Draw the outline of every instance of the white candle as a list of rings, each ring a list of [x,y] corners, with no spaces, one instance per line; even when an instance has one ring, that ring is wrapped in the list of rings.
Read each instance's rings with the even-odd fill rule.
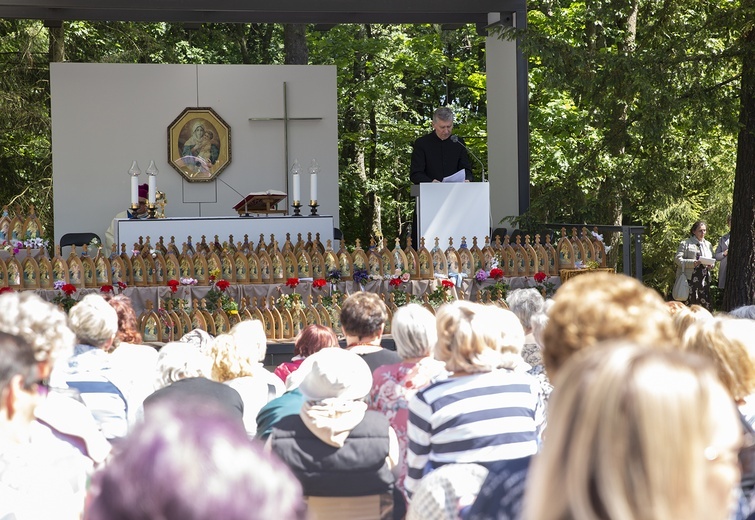
[[[148,175],[148,200],[150,204],[154,205],[156,200],[156,175]]]
[[[293,176],[293,195],[294,203],[296,203],[300,201],[300,176],[298,173],[294,173]]]
[[[138,206],[138,176],[131,176],[131,202],[132,206]]]
[[[311,177],[310,178],[311,184],[310,188],[311,192],[311,196],[310,197],[311,201],[317,201],[317,173],[310,173]]]

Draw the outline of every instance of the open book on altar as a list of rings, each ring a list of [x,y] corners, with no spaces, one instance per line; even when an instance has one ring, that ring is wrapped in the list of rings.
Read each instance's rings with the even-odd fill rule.
[[[232,208],[237,211],[240,216],[247,216],[251,213],[286,213],[286,209],[280,210],[277,209],[277,204],[288,196],[285,192],[274,190],[269,190],[262,192],[251,192]]]

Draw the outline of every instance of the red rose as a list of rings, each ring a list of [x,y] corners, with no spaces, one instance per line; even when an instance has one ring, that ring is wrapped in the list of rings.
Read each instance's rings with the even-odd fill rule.
[[[499,268],[495,268],[490,271],[490,277],[491,277],[496,280],[503,278],[504,274],[502,270]]]
[[[326,284],[326,280],[324,279],[317,279],[313,281],[312,286],[317,289],[324,287]]]
[[[219,290],[224,291],[230,286],[230,282],[226,281],[228,280],[221,279],[221,280],[217,282],[216,286],[217,286]]]
[[[537,272],[533,277],[538,284],[543,283],[547,277],[547,275],[543,272]]]
[[[126,283],[120,281],[116,283],[118,284],[119,289],[123,290],[127,288],[128,287]]]
[[[176,293],[179,285],[179,281],[174,279],[172,279],[167,282],[168,287],[169,286],[172,293]]]
[[[402,283],[400,278],[391,278],[389,285],[394,287],[402,285],[400,284]]]
[[[452,281],[448,280],[442,280],[441,284],[442,288],[446,289],[449,288],[453,288],[455,284]]]
[[[73,284],[64,284],[61,288],[62,292],[69,296],[74,293],[75,293],[77,289],[76,288]]]
[[[111,293],[115,290],[114,289],[112,285],[103,285],[100,290],[101,290],[102,293]]]
[[[299,283],[299,279],[297,278],[288,278],[285,285],[291,288],[295,288],[297,287]]]

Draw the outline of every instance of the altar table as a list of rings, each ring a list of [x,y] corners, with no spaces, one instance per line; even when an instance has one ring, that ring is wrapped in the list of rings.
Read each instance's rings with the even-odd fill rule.
[[[169,243],[171,235],[175,237],[178,248],[191,236],[193,245],[196,246],[204,235],[209,243],[217,234],[221,243],[228,240],[229,235],[233,235],[235,242],[243,242],[245,233],[256,244],[261,233],[267,243],[270,239],[270,235],[274,234],[280,248],[286,240],[286,233],[291,233],[291,242],[296,243],[298,233],[302,234],[303,240],[307,241],[307,233],[311,232],[313,240],[319,232],[321,244],[326,245],[327,240],[333,240],[334,227],[332,215],[295,217],[289,216],[239,217],[181,217],[158,219],[116,219],[115,234],[115,243],[119,245],[125,243],[128,251],[140,238],[150,236],[150,243],[154,246],[162,235],[165,245]]]

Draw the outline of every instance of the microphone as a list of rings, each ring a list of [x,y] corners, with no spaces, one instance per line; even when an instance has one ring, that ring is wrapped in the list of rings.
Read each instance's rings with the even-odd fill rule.
[[[244,201],[244,213],[243,217],[250,217],[250,213],[249,215],[247,204],[248,205],[247,197],[243,195],[239,192],[233,187],[218,177],[217,176],[215,180],[216,180],[221,182],[229,188],[240,196],[241,196]]]
[[[483,163],[476,154],[475,154],[460,140],[458,136],[454,134],[450,136],[450,140],[454,143],[458,143],[474,158],[475,158],[480,165],[482,170],[482,182],[485,182],[485,168]]]

